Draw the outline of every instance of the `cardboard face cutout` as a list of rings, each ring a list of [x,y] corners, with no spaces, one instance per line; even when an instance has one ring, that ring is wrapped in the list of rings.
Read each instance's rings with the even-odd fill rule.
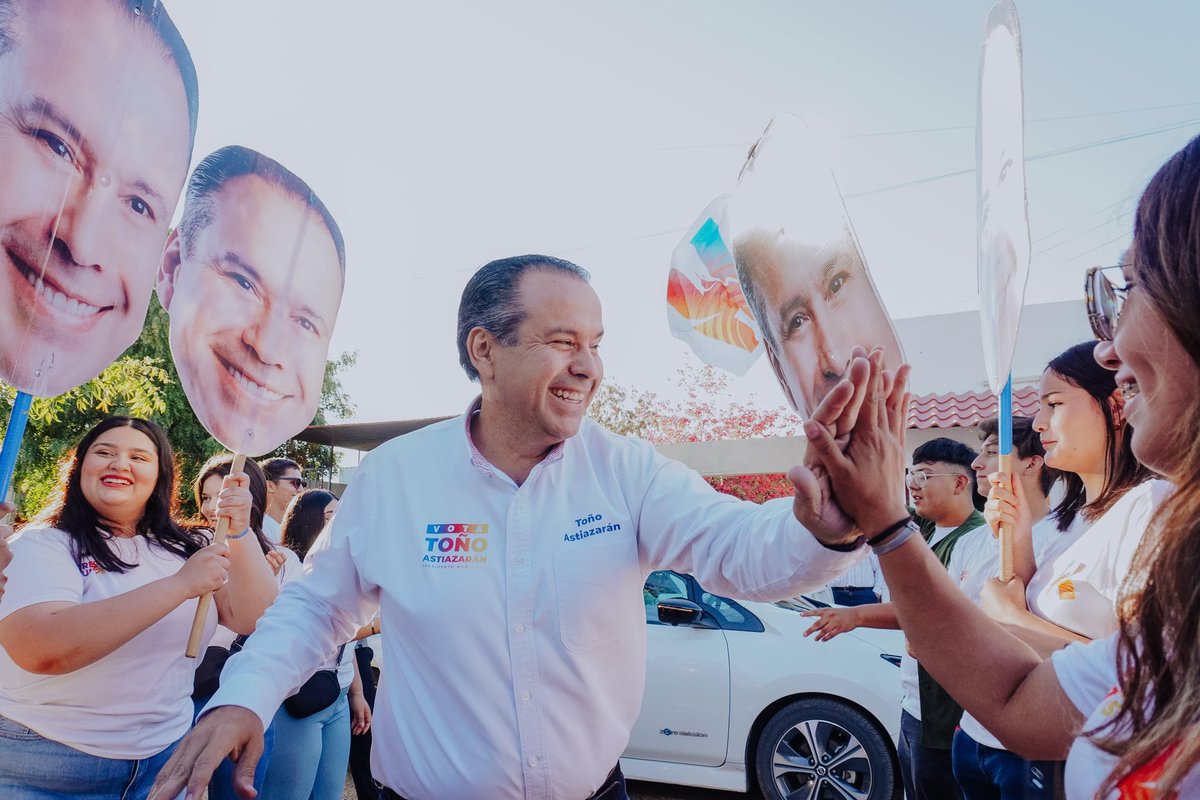
[[[753,315],[764,348],[787,400],[800,416],[807,417],[829,390],[843,377],[853,346],[885,348],[885,366],[895,368],[904,360],[901,346],[869,272],[825,153],[802,122],[789,114],[775,118],[752,149],[718,228],[730,248],[742,291],[742,306]]]
[[[1030,247],[1023,151],[1023,94],[1019,23],[1013,3],[1007,0],[993,7],[986,24],[980,66],[978,119],[977,123],[978,245],[978,284],[985,359],[992,391],[999,394],[1010,372],[1029,267]]]
[[[13,0],[0,24],[0,379],[29,395],[57,396],[95,377],[134,342],[142,329],[154,276],[188,167],[196,105],[196,80],[189,53],[163,8],[152,0],[136,7],[119,0]]]
[[[170,319],[170,347],[184,390],[199,420],[214,438],[235,453],[256,457],[274,449],[312,422],[320,398],[326,359],[344,285],[344,247],[336,222],[306,184],[280,164],[245,147],[225,147],[202,160],[189,181],[182,220],[169,239],[158,278],[157,294]]]

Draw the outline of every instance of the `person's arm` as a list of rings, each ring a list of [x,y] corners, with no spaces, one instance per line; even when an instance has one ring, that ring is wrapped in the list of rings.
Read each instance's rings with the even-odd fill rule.
[[[199,798],[222,760],[229,755],[236,761],[233,783],[240,796],[252,797],[254,771],[263,749],[263,733],[284,699],[295,691],[339,645],[350,640],[354,633],[378,613],[379,587],[364,581],[358,565],[369,563],[368,547],[373,521],[373,498],[379,496],[379,479],[366,461],[347,490],[334,520],[318,537],[305,560],[305,575],[288,583],[262,619],[243,649],[226,661],[218,691],[157,776],[150,797],[156,800],[175,800],[186,787],[189,798]]]
[[[816,633],[816,641],[825,641],[860,627],[897,630],[901,628],[894,605],[890,603],[876,603],[850,607],[822,608],[802,612],[802,616],[816,618],[815,622],[803,633],[805,637]]]
[[[81,602],[82,582],[56,593],[61,597],[74,592],[76,599],[39,602],[19,608],[0,620],[0,644],[19,667],[35,674],[58,675],[72,672],[102,659],[163,618],[185,601],[220,587],[225,581],[229,562],[226,545],[210,545],[193,555],[176,574],[113,597],[93,602]],[[24,582],[58,574],[62,565],[49,563],[55,556],[53,543],[45,538],[20,542],[17,551],[23,557],[18,560]],[[69,559],[70,555],[63,545],[61,557]],[[78,576],[78,570],[70,563],[69,568]]]
[[[982,588],[980,605],[985,613],[1035,650],[1042,658],[1047,658],[1053,652],[1073,643],[1089,643],[1091,639],[1040,617],[1027,610],[1025,584],[1018,577],[1007,583],[1003,583],[996,579],[989,580]]]
[[[920,536],[912,535],[904,544],[879,557],[901,625],[912,648],[923,667],[1009,749],[1027,758],[1063,760],[1084,719],[1060,686],[1053,665],[987,617],[958,587]],[[825,427],[809,422],[804,425],[810,444],[828,472],[835,496],[846,513],[870,536],[876,536],[910,514],[904,504],[877,490],[894,482],[904,463],[903,431],[907,401],[896,402],[896,392],[904,393],[901,379],[885,394],[882,374],[872,368],[865,403],[844,451]]]
[[[715,492],[696,472],[655,454],[642,496],[631,505],[636,515],[640,560],[644,570],[668,569],[693,574],[707,590],[727,596],[764,601],[783,600],[826,585],[867,555],[862,545],[850,552],[834,549],[854,540],[858,533],[849,519],[837,507],[819,470],[804,469],[803,480],[789,473],[796,488],[796,496],[759,505]],[[814,418],[836,429],[846,426],[861,404],[863,387],[843,382],[814,413]],[[866,371],[865,360],[853,368]]]
[[[372,712],[364,696],[363,683],[359,669],[356,655],[351,654],[354,671],[354,677],[348,691],[348,699],[351,715],[351,733],[355,735],[366,733],[370,728],[372,720]]]
[[[354,636],[353,641],[357,641],[380,633],[380,620],[377,615],[369,624],[358,629]]]
[[[229,548],[228,582],[213,594],[221,624],[239,634],[252,634],[259,619],[278,594],[279,584],[253,532],[237,535],[248,530],[252,499],[248,488],[249,478],[244,472],[225,476],[217,502],[216,515],[229,517],[231,521],[227,541]]]

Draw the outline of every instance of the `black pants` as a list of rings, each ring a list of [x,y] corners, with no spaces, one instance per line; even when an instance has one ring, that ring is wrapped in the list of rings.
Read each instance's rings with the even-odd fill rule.
[[[352,735],[349,762],[349,767],[355,788],[358,800],[378,800],[381,796],[378,786],[371,775],[370,758],[372,739],[371,730],[364,733]],[[374,711],[376,688],[375,678],[371,664],[373,653],[372,648],[363,646],[356,648],[354,652],[363,686],[364,697],[369,707]]]
[[[925,747],[921,743],[921,722],[906,711],[902,711],[899,758],[906,799],[911,800],[963,800],[963,794],[953,774],[951,751]]]
[[[618,764],[609,775],[598,790],[583,800],[629,800],[624,777]],[[382,787],[380,793],[381,800],[405,800],[401,796],[386,787]]]

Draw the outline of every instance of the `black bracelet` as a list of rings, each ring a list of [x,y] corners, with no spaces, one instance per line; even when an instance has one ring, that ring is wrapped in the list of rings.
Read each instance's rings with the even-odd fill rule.
[[[864,541],[866,535],[860,534],[852,542],[841,544],[829,544],[824,542],[820,542],[824,548],[839,552],[852,552],[857,549]]]
[[[867,540],[868,545],[872,547],[876,547],[911,521],[912,517],[909,515],[889,526],[881,533]]]

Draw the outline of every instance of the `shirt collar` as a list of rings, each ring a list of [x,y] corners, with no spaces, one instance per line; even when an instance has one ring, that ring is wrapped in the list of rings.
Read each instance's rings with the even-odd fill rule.
[[[464,417],[464,431],[469,450],[471,465],[487,474],[495,476],[499,471],[479,450],[473,440],[471,431],[472,421],[481,412],[482,396],[478,395],[470,403]],[[561,459],[565,449],[565,440],[551,448],[539,465],[553,463]]]

